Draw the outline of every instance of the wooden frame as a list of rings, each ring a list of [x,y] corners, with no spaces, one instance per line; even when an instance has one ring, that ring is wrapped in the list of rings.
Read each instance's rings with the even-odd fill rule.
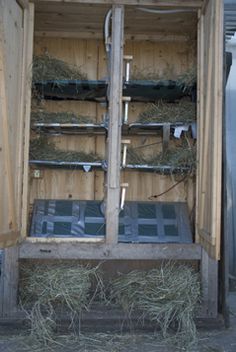
[[[158,0],[90,0],[89,3],[94,4],[100,4],[121,5],[132,5],[147,6],[168,7],[177,7],[196,8],[201,8],[203,3],[203,0],[188,1],[189,0],[172,0],[168,1]],[[64,2],[79,3],[88,3],[88,1],[86,0],[50,0],[51,2],[60,3]],[[33,0],[35,4],[42,2],[42,3],[49,0]]]
[[[220,198],[221,160],[219,156],[221,152],[221,144],[219,143],[213,153],[214,179],[212,183],[212,190],[214,194],[212,207],[214,214],[211,223],[214,235],[202,226],[204,214],[206,207],[204,201],[205,195],[201,198],[205,184],[199,181],[202,177],[209,183],[209,176],[204,167],[199,169],[197,189],[198,196],[197,209],[197,243],[191,244],[131,244],[117,243],[120,189],[120,149],[116,147],[120,145],[121,134],[120,127],[122,110],[121,87],[122,88],[123,29],[124,5],[133,5],[159,7],[184,7],[192,9],[198,9],[199,20],[198,29],[198,119],[200,126],[198,133],[198,141],[203,140],[199,145],[198,161],[207,166],[207,159],[203,163],[204,155],[204,144],[207,146],[209,135],[203,131],[209,131],[209,120],[204,126],[204,118],[211,115],[213,110],[216,117],[213,123],[216,132],[214,143],[221,140],[221,131],[219,127],[221,123],[221,109],[222,91],[221,87],[222,63],[221,55],[216,56],[215,66],[213,62],[214,54],[221,53],[223,42],[219,43],[218,37],[222,34],[223,23],[222,12],[222,0],[195,1],[127,0],[90,0],[90,4],[105,4],[113,6],[113,24],[112,41],[115,48],[112,57],[112,66],[110,100],[110,113],[111,123],[109,129],[109,137],[108,146],[110,167],[107,179],[107,232],[106,241],[94,238],[90,239],[60,239],[28,238],[23,240],[20,246],[5,250],[3,265],[4,274],[1,281],[0,315],[5,316],[13,315],[17,309],[18,259],[22,259],[87,260],[175,260],[198,261],[200,266],[203,294],[202,317],[217,317],[217,290],[218,262],[220,250]],[[0,235],[0,240],[7,236],[15,241],[19,235],[24,238],[27,234],[28,192],[28,159],[31,91],[30,84],[22,76],[22,87],[26,87],[21,97],[25,96],[23,105],[25,129],[24,144],[24,173],[22,178],[20,175],[18,182],[23,182],[22,226],[19,232],[16,225],[13,230]],[[33,43],[34,5],[23,0],[19,0],[20,5],[24,8],[28,31],[24,38],[24,77],[32,59]],[[209,12],[210,6],[212,6],[212,23],[217,30],[215,34],[211,33],[211,44],[207,64],[204,55],[207,23],[205,17]],[[215,89],[213,93],[214,100],[210,94],[208,100],[204,105],[205,94],[204,77],[208,77],[208,83],[214,75],[216,76]],[[54,4],[70,2],[81,4],[89,2],[85,0],[50,0]],[[146,35],[140,35],[133,39],[148,39]],[[35,4],[44,2],[47,0],[34,0]],[[70,33],[63,33],[65,38],[72,35]],[[157,36],[157,40],[164,40],[165,38]],[[169,39],[176,40],[176,36]],[[208,91],[212,88],[208,85]],[[9,177],[9,185],[12,183]]]
[[[37,259],[76,259],[99,260],[166,260],[170,259],[177,260],[201,260],[201,246],[194,244],[129,244],[121,243],[117,244],[91,243],[93,242],[87,243],[79,241],[65,241],[62,239],[47,240],[31,238],[23,242],[20,247],[20,258],[28,259],[32,258]]]

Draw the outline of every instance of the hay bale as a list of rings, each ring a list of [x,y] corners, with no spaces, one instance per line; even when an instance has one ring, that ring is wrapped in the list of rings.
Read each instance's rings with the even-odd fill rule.
[[[42,110],[37,110],[39,111],[32,111],[31,114],[31,121],[34,123],[58,123],[63,124],[68,123],[75,124],[90,123],[94,123],[95,118],[94,120],[89,116],[77,115],[71,112],[50,112]]]
[[[144,318],[148,318],[160,326],[164,338],[167,338],[170,328],[175,328],[175,338],[178,344],[190,348],[196,341],[196,327],[194,321],[194,314],[200,298],[200,285],[198,275],[189,267],[182,265],[176,265],[169,263],[158,269],[154,269],[148,272],[137,271],[133,271],[127,274],[120,275],[120,277],[113,282],[111,296],[114,303],[122,307],[129,318],[134,311],[140,311],[140,317]]]
[[[196,107],[195,103],[184,101],[177,103],[166,103],[162,101],[157,102],[159,103],[153,104],[149,104],[146,110],[141,113],[138,118],[137,122],[144,123],[159,123],[163,122],[174,123],[181,122],[186,123],[190,123],[196,120]]]
[[[34,56],[32,66],[32,79],[33,83],[41,81],[52,80],[68,80],[72,79],[76,80],[86,80],[87,76],[82,72],[80,68],[69,64],[61,60],[46,54],[39,56]]]
[[[33,160],[59,161],[72,162],[98,162],[102,160],[101,156],[94,153],[86,153],[82,151],[71,151],[61,150],[57,148],[53,142],[48,140],[47,136],[40,136],[39,138],[35,138],[31,141],[30,146],[30,158]]]

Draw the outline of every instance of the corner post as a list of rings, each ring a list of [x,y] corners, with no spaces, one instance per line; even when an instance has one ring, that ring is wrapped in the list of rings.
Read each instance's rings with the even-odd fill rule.
[[[106,223],[106,243],[118,243],[119,214],[120,190],[120,172],[121,150],[121,136],[122,114],[122,97],[123,75],[123,52],[124,24],[124,5],[113,5],[112,10],[112,44],[111,61],[110,80],[109,103],[109,117],[108,140],[108,159],[107,182]]]

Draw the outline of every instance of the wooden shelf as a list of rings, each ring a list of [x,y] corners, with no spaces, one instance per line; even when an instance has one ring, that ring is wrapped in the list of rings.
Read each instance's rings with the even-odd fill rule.
[[[81,100],[103,102],[107,100],[108,83],[104,80],[50,80],[48,81],[40,81],[34,83],[34,87],[37,91],[39,95],[45,99],[68,100]],[[185,96],[189,96],[194,89],[193,87],[189,87],[189,89],[185,90],[175,81],[169,80],[152,81],[146,80],[133,80],[123,83],[123,97],[131,97],[131,101],[138,102],[154,102],[158,100],[164,100],[171,102],[178,100]]]
[[[40,167],[48,168],[61,169],[68,169],[75,170],[80,169],[86,172],[93,171],[91,170],[98,169],[105,169],[105,162],[102,161],[98,162],[71,162],[61,161],[35,160],[29,160],[29,164],[32,165]]]

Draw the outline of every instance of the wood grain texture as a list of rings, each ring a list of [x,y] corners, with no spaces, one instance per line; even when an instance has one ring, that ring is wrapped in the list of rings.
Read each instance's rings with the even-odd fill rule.
[[[223,67],[223,40],[218,40],[223,37],[223,4],[221,0],[206,2],[205,12],[201,16],[201,31],[200,36],[203,43],[199,45],[201,51],[199,58],[200,62],[199,73],[201,81],[199,95],[200,99],[199,106],[199,133],[198,140],[200,145],[199,152],[199,166],[197,182],[197,218],[196,225],[197,239],[214,259],[220,259],[221,218],[221,197],[222,149],[222,121]]]
[[[51,243],[41,238],[35,241],[31,237],[22,243],[20,247],[20,259],[70,259],[105,260],[166,260],[201,260],[201,246],[194,244],[125,244],[122,243],[116,244],[82,243],[80,241],[76,242],[75,240],[68,242],[61,240],[59,244],[52,240]]]

